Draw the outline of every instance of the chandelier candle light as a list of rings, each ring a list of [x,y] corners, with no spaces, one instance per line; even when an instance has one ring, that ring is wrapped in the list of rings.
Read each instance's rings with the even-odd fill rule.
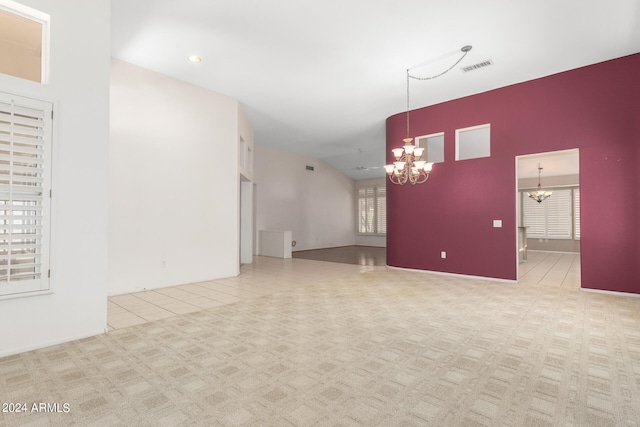
[[[433,166],[433,162],[427,162],[420,159],[424,151],[424,147],[417,147],[412,144],[413,138],[408,137],[403,140],[406,144],[401,148],[392,149],[396,161],[391,164],[383,166],[391,182],[399,185],[403,185],[407,182],[413,185],[426,182]]]
[[[395,158],[395,162],[384,166],[386,172],[391,182],[398,185],[403,185],[408,182],[412,185],[423,183],[427,181],[434,163],[421,160],[425,147],[418,147],[413,144],[413,138],[409,136],[409,83],[410,79],[423,80],[427,80],[434,79],[448,72],[462,60],[472,48],[472,46],[465,46],[460,50],[464,53],[461,58],[444,72],[430,77],[417,77],[410,74],[409,69],[406,70],[406,90],[407,108],[406,113],[407,135],[403,140],[405,146],[398,148],[391,149]]]
[[[552,195],[552,191],[545,191],[541,190],[540,175],[542,169],[543,169],[540,165],[540,163],[538,163],[538,180],[537,191],[532,192],[528,192],[529,197],[540,203],[544,200],[548,198]]]

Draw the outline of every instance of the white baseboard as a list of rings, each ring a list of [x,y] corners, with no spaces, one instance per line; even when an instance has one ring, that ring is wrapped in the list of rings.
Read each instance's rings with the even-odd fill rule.
[[[536,249],[528,249],[527,252],[547,253],[565,254],[578,255],[580,254],[580,252],[576,252],[556,251],[544,250]]]
[[[640,294],[625,292],[616,291],[602,290],[587,288],[582,288],[581,286],[580,290],[583,291],[587,292],[603,294],[608,295],[626,297],[640,297]]]
[[[514,280],[481,276],[468,275],[436,271],[404,268],[386,265],[387,268],[401,271],[405,271],[423,273],[430,274],[447,276],[460,278],[481,280],[497,282],[512,283],[518,283],[517,280]]]

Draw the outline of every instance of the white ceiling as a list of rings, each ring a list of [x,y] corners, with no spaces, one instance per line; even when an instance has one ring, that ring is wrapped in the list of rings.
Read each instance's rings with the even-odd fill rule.
[[[462,45],[474,46],[462,63],[437,80],[411,82],[411,110],[425,106],[627,55],[640,52],[640,1],[636,0],[461,0],[457,1],[415,0],[112,0],[112,56],[239,99],[255,132],[256,143],[322,159],[357,180],[384,175],[383,169],[362,170],[358,167],[381,166],[385,161],[385,118],[406,110],[406,68],[423,77],[441,72],[457,61]],[[463,74],[460,67],[491,59],[495,65]],[[186,58],[194,53],[204,58],[200,64],[191,63]]]
[[[527,178],[538,178],[538,166],[542,167],[541,176],[545,177],[554,176],[579,175],[579,154],[578,150],[565,150],[518,157],[517,166],[517,171],[518,179]]]

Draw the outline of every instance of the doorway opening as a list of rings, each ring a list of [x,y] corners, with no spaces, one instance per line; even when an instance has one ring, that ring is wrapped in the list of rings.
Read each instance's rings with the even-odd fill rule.
[[[516,248],[517,254],[516,265],[518,283],[522,281],[536,283],[553,278],[557,281],[564,274],[568,283],[579,283],[580,239],[580,192],[579,149],[545,152],[520,156],[516,156],[516,221],[517,231]],[[548,198],[540,200],[529,196],[540,189],[552,193]]]

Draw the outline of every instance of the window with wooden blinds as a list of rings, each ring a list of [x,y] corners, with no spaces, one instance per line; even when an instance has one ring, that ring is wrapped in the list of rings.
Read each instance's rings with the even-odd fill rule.
[[[12,295],[49,289],[49,247],[50,200],[52,104],[0,93],[0,296]]]

